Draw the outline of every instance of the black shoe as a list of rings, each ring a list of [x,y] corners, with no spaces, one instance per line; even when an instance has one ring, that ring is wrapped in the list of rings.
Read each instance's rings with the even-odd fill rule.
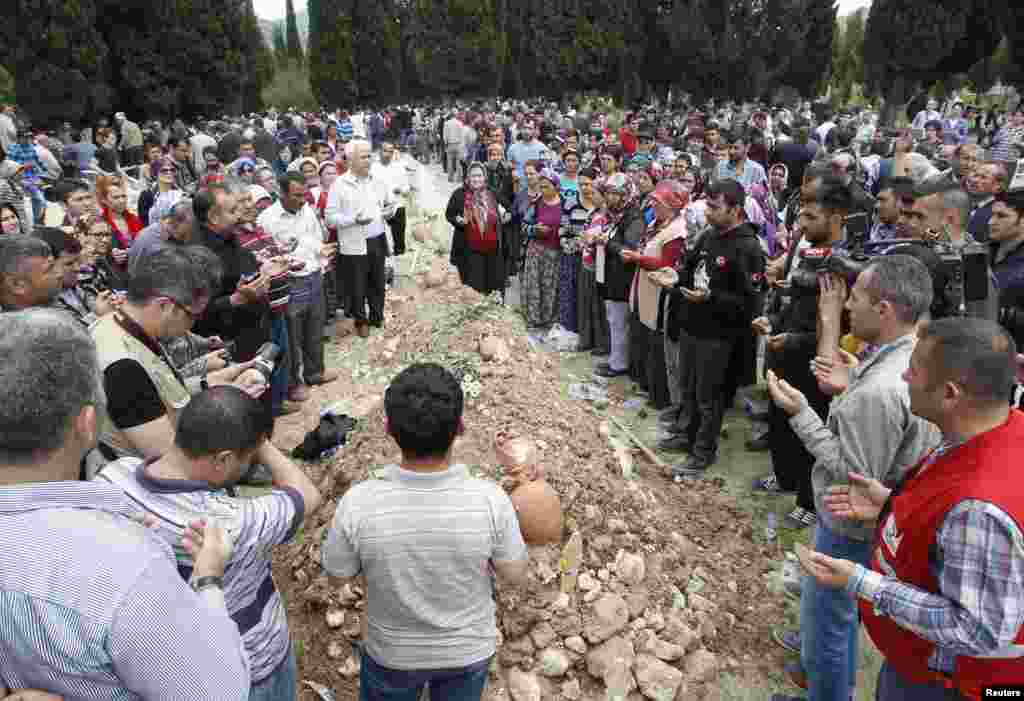
[[[606,348],[595,348],[590,351],[593,357],[606,357],[610,355],[610,350]]]
[[[765,433],[755,438],[745,441],[745,447],[748,452],[763,452],[769,450],[769,443],[768,434]]]
[[[629,369],[615,370],[608,366],[603,364],[596,369],[595,368],[594,374],[601,377],[610,378],[615,378],[627,375]]]
[[[682,452],[689,453],[692,449],[692,443],[681,429],[679,433],[660,441],[657,445],[657,450],[668,452]]]
[[[686,462],[676,466],[673,466],[671,470],[674,481],[678,483],[685,479],[698,479],[702,477],[706,474],[708,467],[715,461],[691,456]]]

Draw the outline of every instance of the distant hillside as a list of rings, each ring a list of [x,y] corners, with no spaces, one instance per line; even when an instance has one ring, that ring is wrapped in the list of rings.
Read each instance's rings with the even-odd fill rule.
[[[283,31],[286,19],[269,20],[258,18],[259,23],[268,46],[273,47],[273,33],[276,26],[280,25]],[[305,48],[308,44],[307,38],[308,34],[308,15],[306,11],[296,11],[296,20],[301,42]]]

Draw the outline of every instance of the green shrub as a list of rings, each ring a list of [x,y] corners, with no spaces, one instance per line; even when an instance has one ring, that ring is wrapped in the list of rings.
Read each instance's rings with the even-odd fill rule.
[[[296,108],[302,110],[316,110],[319,106],[313,95],[310,85],[308,67],[304,64],[291,64],[287,65],[279,65],[275,73],[273,81],[262,91],[263,103],[268,106],[273,106],[279,109]]]

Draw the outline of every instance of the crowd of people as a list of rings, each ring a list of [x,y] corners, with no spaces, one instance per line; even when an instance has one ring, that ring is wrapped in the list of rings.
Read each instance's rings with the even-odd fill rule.
[[[763,371],[771,399],[746,447],[768,453],[772,471],[750,486],[755,493],[793,496],[786,527],[813,528],[813,552],[801,552],[800,627],[772,635],[801,658],[786,672],[813,700],[847,701],[855,686],[860,621],[886,659],[879,678],[879,699],[981,699],[981,687],[1024,680],[1024,507],[1013,471],[1024,420],[1012,406],[1024,333],[1024,191],[1009,188],[1024,144],[1024,103],[994,125],[961,105],[929,102],[906,129],[883,129],[869,110],[834,111],[825,103],[784,107],[733,103],[639,108],[615,125],[607,112],[552,105],[482,104],[359,112],[285,113],[140,127],[121,113],[81,131],[33,132],[9,105],[0,116],[0,395],[0,535],[9,554],[0,565],[6,637],[0,644],[0,680],[14,698],[294,699],[298,675],[283,603],[270,575],[270,549],[293,538],[322,498],[303,470],[271,444],[274,420],[311,398],[309,388],[338,378],[323,358],[335,319],[348,318],[362,339],[383,326],[394,257],[403,255],[415,168],[439,161],[455,187],[444,210],[452,231],[450,259],[464,284],[486,294],[517,290],[530,333],[571,336],[576,351],[592,353],[597,377],[631,379],[659,412],[660,452],[684,454],[669,476],[681,485],[703,477],[717,464],[724,414]],[[415,364],[396,377],[384,398],[389,430],[404,456],[386,480],[357,485],[342,498],[323,547],[323,567],[332,576],[366,579],[368,626],[362,645],[361,697],[413,699],[426,684],[435,698],[480,698],[495,645],[494,579],[513,586],[525,577],[526,551],[514,509],[504,492],[452,461],[451,445],[462,430],[462,387],[444,367]],[[235,486],[272,484],[267,496],[240,498]]]

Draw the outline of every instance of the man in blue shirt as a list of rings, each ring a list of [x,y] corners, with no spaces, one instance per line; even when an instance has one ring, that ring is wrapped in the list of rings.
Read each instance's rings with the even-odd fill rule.
[[[33,207],[33,221],[36,226],[41,225],[47,204],[40,188],[40,174],[46,171],[33,143],[30,129],[26,125],[18,128],[17,142],[11,145],[7,152],[7,158],[23,166],[22,177],[22,182],[32,201]]]
[[[767,177],[763,167],[757,162],[747,158],[749,143],[747,135],[740,131],[730,139],[728,149],[728,157],[719,161],[715,171],[715,181],[728,178],[736,180],[748,191],[751,186],[758,184],[767,185]]]

